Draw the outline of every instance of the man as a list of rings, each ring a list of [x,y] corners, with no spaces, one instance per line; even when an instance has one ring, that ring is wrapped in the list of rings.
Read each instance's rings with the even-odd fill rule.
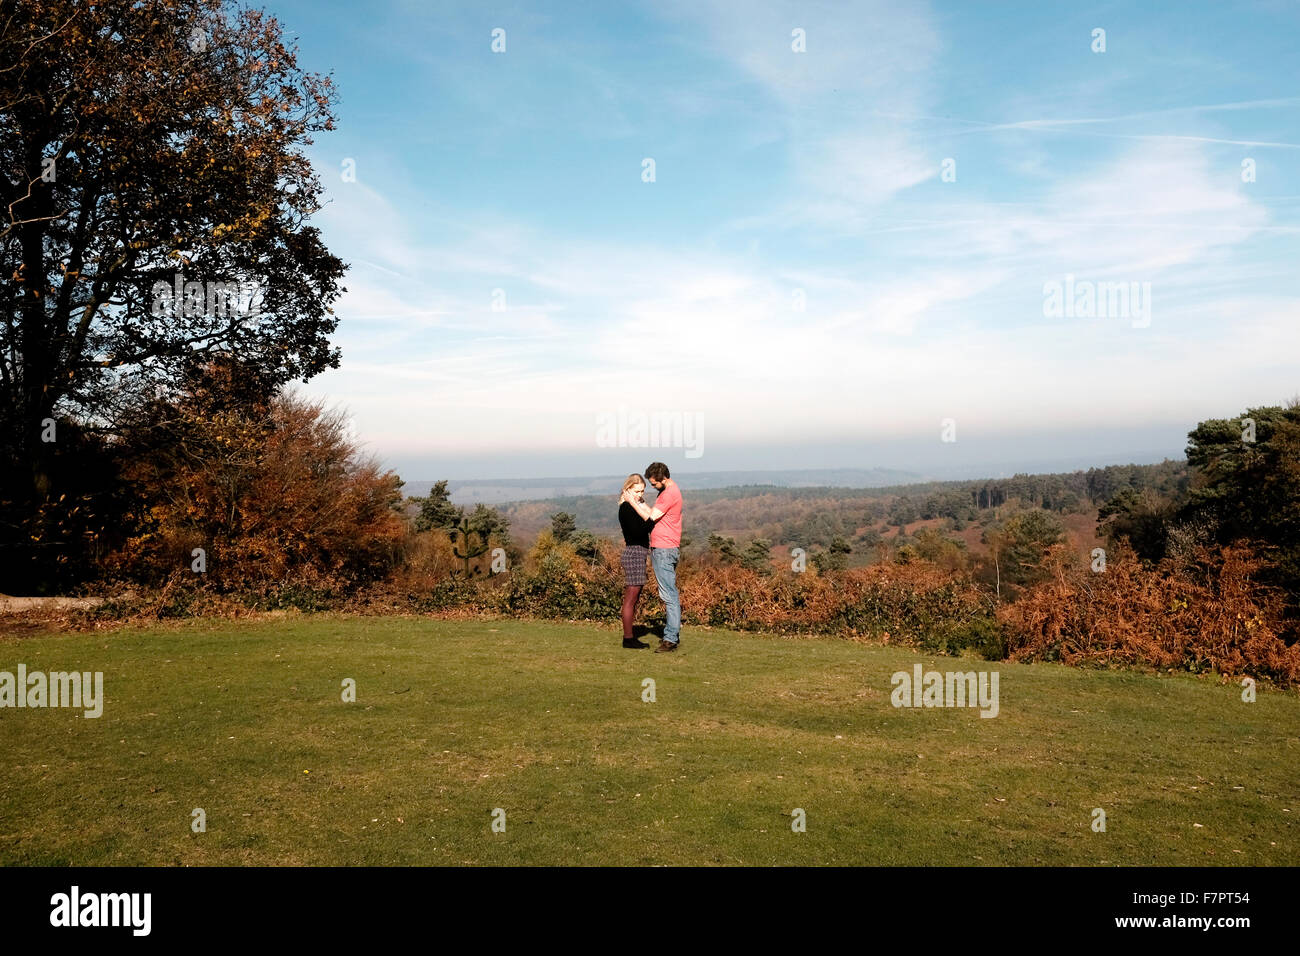
[[[666,608],[666,622],[664,634],[656,653],[676,652],[680,643],[681,609],[676,580],[676,569],[679,564],[683,501],[679,487],[670,477],[669,468],[663,462],[652,462],[643,475],[658,493],[653,507],[633,499],[625,492],[622,500],[629,502],[641,517],[654,522],[650,535],[651,562],[658,587],[658,593]]]

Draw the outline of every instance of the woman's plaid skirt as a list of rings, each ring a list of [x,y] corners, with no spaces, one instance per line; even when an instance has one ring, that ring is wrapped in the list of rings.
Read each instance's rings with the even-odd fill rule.
[[[651,552],[646,547],[634,545],[627,545],[621,555],[621,563],[625,578],[625,586],[644,586],[647,582],[647,561]]]

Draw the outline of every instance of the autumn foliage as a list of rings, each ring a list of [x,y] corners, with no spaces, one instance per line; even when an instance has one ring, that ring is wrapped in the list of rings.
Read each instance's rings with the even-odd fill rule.
[[[1144,566],[1130,551],[1114,554],[1100,574],[1061,550],[1052,555],[1050,576],[1015,602],[1001,607],[998,616],[1006,631],[1009,657],[1014,660],[1058,659],[1068,664],[1097,666],[1134,665],[1199,672],[1213,670],[1221,674],[1264,676],[1286,686],[1300,680],[1300,647],[1284,616],[1284,594],[1260,581],[1267,562],[1256,552],[1241,543],[1215,552],[1202,548],[1191,560],[1167,559],[1154,568]]]
[[[932,643],[959,632],[993,612],[990,596],[966,577],[927,564],[881,564],[828,574],[802,573],[761,574],[738,566],[686,567],[679,577],[685,620],[710,625],[784,632],[835,632],[850,637],[870,637],[898,643]]]
[[[402,556],[406,524],[399,514],[401,480],[361,455],[346,433],[345,417],[311,401],[283,393],[253,407],[224,407],[201,391],[176,404],[154,409],[153,429],[140,426],[142,445],[126,467],[125,480],[140,491],[132,532],[108,561],[108,574],[154,583],[177,577],[225,590],[290,584],[328,589],[351,587],[389,575]],[[196,549],[202,549],[202,570],[196,570]]]

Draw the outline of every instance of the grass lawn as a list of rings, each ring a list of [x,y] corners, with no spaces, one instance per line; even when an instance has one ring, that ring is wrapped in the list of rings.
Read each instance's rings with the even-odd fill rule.
[[[64,709],[0,709],[0,865],[426,864],[919,864],[1300,865],[1300,694],[1263,689],[1247,704],[1238,687],[1203,679],[958,660],[832,639],[793,639],[688,628],[677,655],[622,650],[614,625],[326,616],[202,622],[140,630],[0,638],[0,671],[102,670],[106,702],[98,720]],[[891,674],[920,662],[929,670],[999,670],[1000,714],[988,720],[973,709],[896,709],[890,704]],[[192,809],[206,811],[207,832],[191,832]],[[356,680],[356,703],[341,701],[343,679]],[[806,811],[806,833],[791,832],[793,809]],[[1094,807],[1106,812],[1106,833],[1091,829]],[[642,701],[642,680],[655,680],[657,701]],[[505,809],[506,831],[492,832],[493,809]]]

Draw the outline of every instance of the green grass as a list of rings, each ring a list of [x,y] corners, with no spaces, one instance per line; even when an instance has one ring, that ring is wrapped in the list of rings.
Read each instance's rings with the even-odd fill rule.
[[[900,648],[689,629],[676,656],[622,650],[614,626],[388,617],[294,616],[248,623],[201,621],[171,627],[0,639],[0,670],[103,670],[107,703],[97,721],[68,710],[0,709],[0,864],[489,864],[934,864],[1295,865],[1300,862],[1300,695],[1262,689],[1255,703],[1242,703],[1240,688],[1203,679],[937,658]],[[982,720],[976,710],[892,708],[890,675],[918,663],[937,670],[996,668],[1000,673],[1000,715]],[[356,679],[358,702],[341,702],[341,681]],[[207,833],[191,832],[191,810],[206,810]],[[1092,832],[1092,809],[1106,810],[1107,833]],[[806,810],[807,833],[791,830],[793,808]],[[491,832],[491,812],[506,810],[506,833]],[[657,701],[642,702],[642,679],[656,680]]]

